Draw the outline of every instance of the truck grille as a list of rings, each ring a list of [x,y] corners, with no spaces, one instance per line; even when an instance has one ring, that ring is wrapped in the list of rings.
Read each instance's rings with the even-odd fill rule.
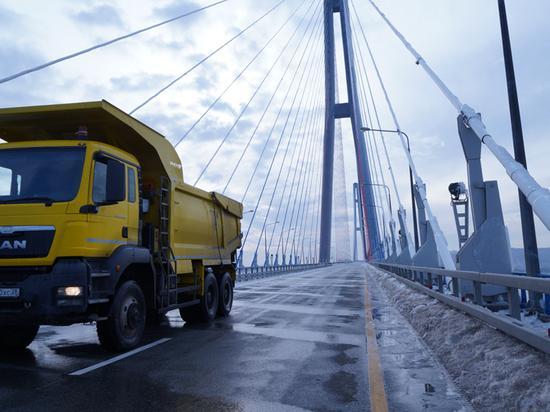
[[[5,258],[34,258],[47,256],[51,247],[55,233],[55,229],[50,226],[0,226],[0,259]]]

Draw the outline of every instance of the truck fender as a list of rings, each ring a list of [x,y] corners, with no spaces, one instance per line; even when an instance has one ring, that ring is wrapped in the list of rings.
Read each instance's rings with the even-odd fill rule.
[[[115,289],[121,277],[129,266],[135,264],[144,264],[150,266],[154,274],[154,268],[151,254],[149,249],[141,247],[128,245],[118,247],[113,254],[108,258],[107,265],[107,269],[111,274],[112,288]]]

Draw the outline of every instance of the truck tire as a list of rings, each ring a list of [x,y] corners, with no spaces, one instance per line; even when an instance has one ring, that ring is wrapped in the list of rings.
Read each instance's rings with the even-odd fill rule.
[[[128,350],[137,346],[141,341],[145,327],[146,321],[146,308],[145,299],[140,287],[135,281],[128,281],[121,285],[116,294],[112,306],[110,315],[107,320],[97,322],[97,331],[99,340],[102,346],[109,350],[119,352]]]
[[[229,273],[225,273],[220,279],[219,288],[219,293],[218,316],[225,317],[229,315],[231,311],[233,302],[233,281]]]
[[[193,306],[180,309],[180,314],[183,320],[189,323],[206,322],[210,322],[214,320],[217,314],[219,301],[219,292],[217,280],[212,273],[208,273],[205,277],[204,282],[204,295],[202,296],[198,305]]]
[[[8,325],[0,325],[0,348],[10,350],[21,350],[26,348],[33,341],[37,334],[39,329],[39,324],[30,323],[32,324]]]

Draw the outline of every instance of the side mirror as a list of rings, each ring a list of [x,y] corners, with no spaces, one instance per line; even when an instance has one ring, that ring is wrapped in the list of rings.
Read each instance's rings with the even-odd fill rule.
[[[125,192],[125,165],[116,159],[108,158],[107,161],[106,190],[105,203],[116,203],[125,200],[126,195]]]

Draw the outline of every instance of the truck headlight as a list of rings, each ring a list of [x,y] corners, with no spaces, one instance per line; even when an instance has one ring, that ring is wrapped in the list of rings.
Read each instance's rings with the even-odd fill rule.
[[[78,297],[83,295],[83,288],[80,286],[68,286],[66,287],[59,287],[57,290],[57,295],[61,297]]]

